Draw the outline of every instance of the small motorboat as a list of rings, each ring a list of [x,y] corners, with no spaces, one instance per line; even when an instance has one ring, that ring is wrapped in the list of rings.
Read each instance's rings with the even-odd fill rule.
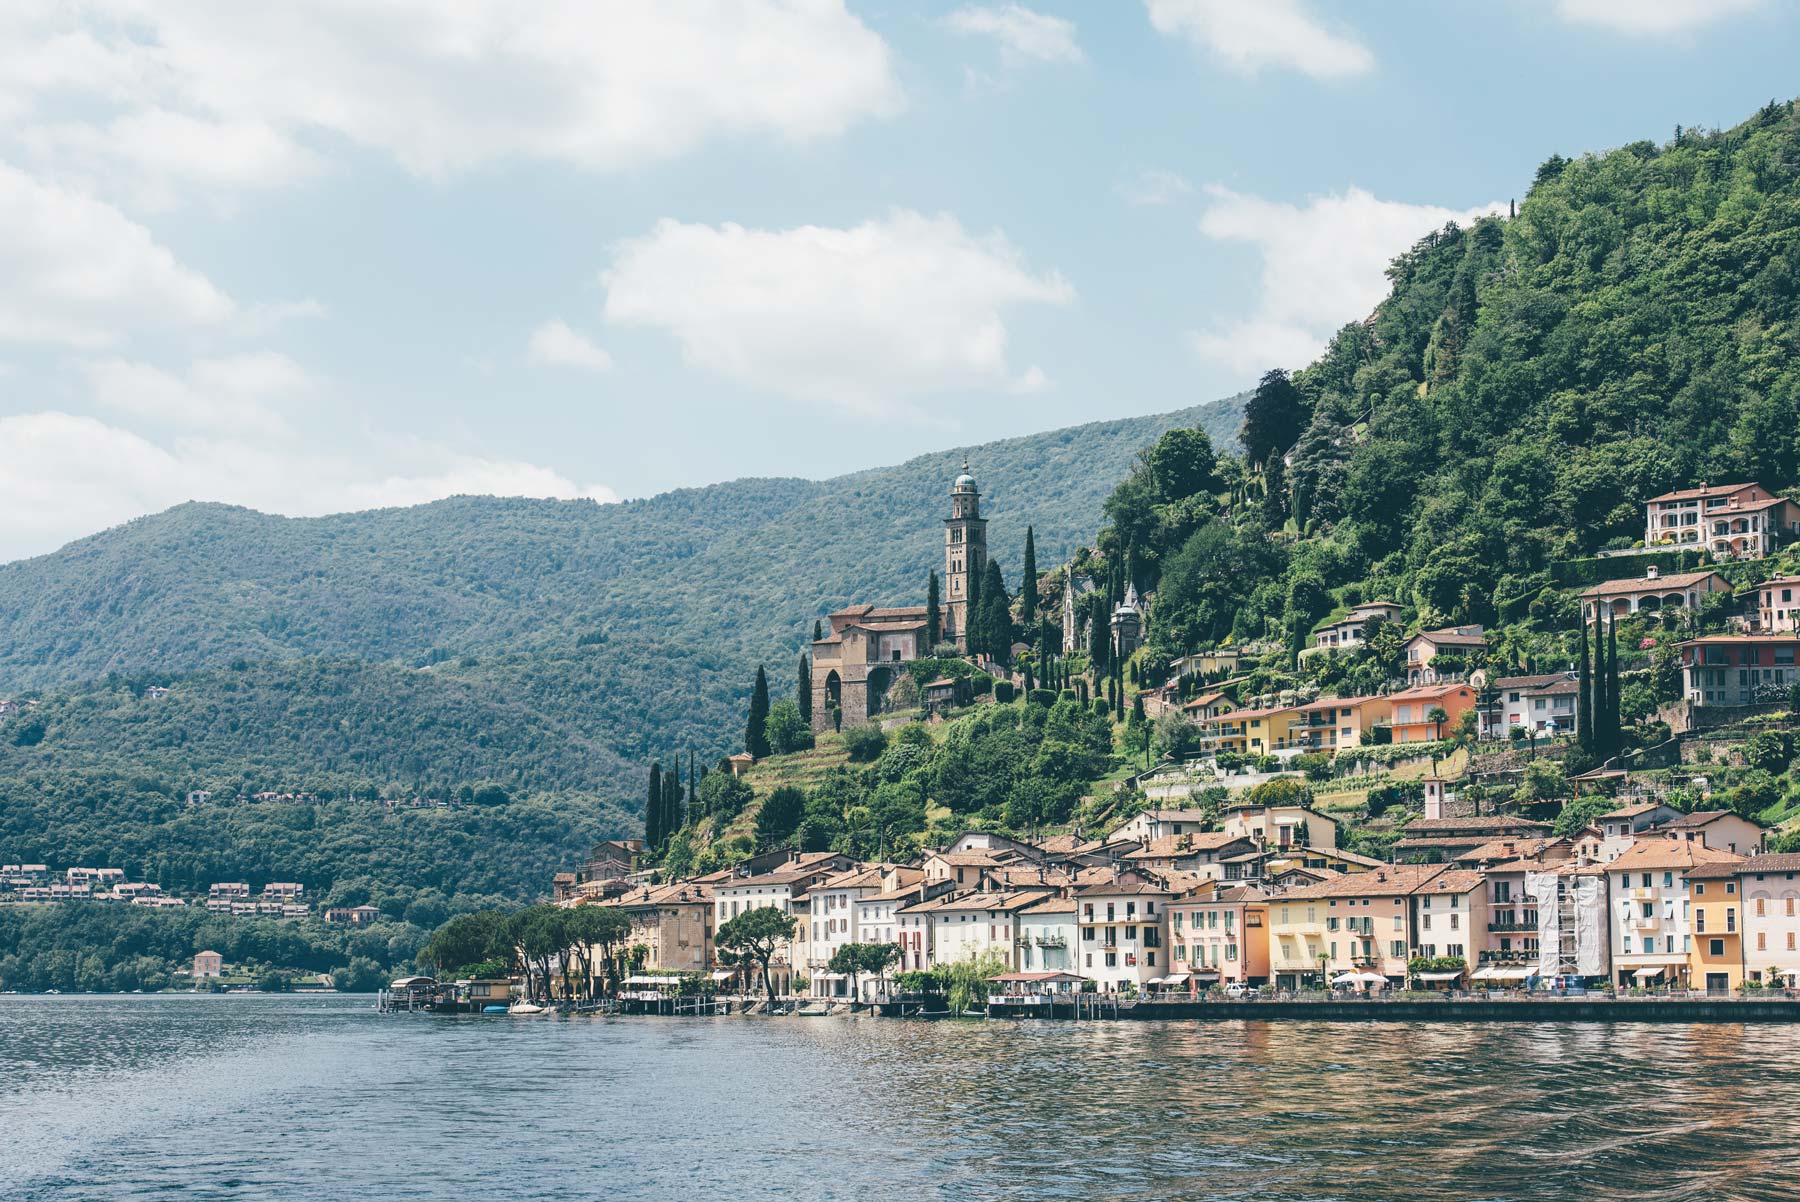
[[[537,1015],[549,1012],[546,1008],[529,1002],[519,1002],[511,1005],[506,1012],[512,1015]]]
[[[485,1005],[480,1013],[488,1015],[503,1015],[509,1013],[509,1008],[505,1005],[501,1004]]]

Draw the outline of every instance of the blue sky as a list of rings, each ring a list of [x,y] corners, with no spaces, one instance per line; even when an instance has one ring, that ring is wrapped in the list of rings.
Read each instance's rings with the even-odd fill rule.
[[[818,0],[659,0],[655,3],[317,0],[269,11],[224,0],[21,0],[0,11],[0,560],[47,551],[69,539],[192,498],[305,515],[473,492],[614,499],[752,474],[832,475],[943,447],[1208,400],[1243,388],[1268,366],[1301,366],[1336,325],[1363,317],[1382,292],[1382,262],[1433,226],[1521,195],[1542,159],[1741,120],[1763,101],[1791,96],[1799,13],[1773,0],[1515,0],[1510,4],[1185,0],[941,4]]]

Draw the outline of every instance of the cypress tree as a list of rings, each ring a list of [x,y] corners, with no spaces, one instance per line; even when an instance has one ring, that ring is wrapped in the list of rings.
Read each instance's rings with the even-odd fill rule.
[[[1594,662],[1593,674],[1595,697],[1595,716],[1593,726],[1594,752],[1602,761],[1612,754],[1610,728],[1611,701],[1610,692],[1610,678],[1605,638],[1605,619],[1597,613],[1594,640]]]
[[[815,618],[812,629],[812,637],[814,642],[819,641],[823,636],[822,620]]]
[[[688,785],[686,801],[688,813],[693,813],[698,800],[697,795],[697,789],[696,766],[697,758],[694,752],[690,749],[688,771]]]
[[[745,748],[752,755],[760,759],[769,755],[769,747],[764,729],[770,706],[768,686],[764,666],[758,666],[749,709],[745,738]]]
[[[1592,752],[1594,740],[1594,698],[1589,663],[1589,651],[1587,633],[1587,621],[1585,616],[1581,622],[1578,667],[1578,689],[1577,744],[1582,750]]]
[[[662,840],[663,794],[661,762],[653,762],[650,772],[645,811],[645,847],[653,852]]]
[[[985,619],[984,640],[988,654],[1004,664],[1009,658],[1012,636],[1010,613],[1010,600],[1005,589],[1003,576],[998,563],[990,559],[987,564],[981,592]]]
[[[939,580],[934,568],[928,575],[926,607],[926,648],[928,652],[942,642],[942,622]]]
[[[1621,691],[1616,628],[1616,616],[1608,614],[1608,648],[1609,670],[1608,699],[1608,728],[1609,754],[1616,754],[1621,750],[1623,741]]]
[[[813,697],[811,665],[808,657],[804,652],[799,656],[796,703],[802,718],[810,723],[812,716],[812,705]]]
[[[665,795],[663,823],[663,834],[665,842],[683,827],[685,819],[679,769],[664,775]]]
[[[1022,579],[1021,584],[1021,622],[1028,628],[1035,622],[1036,616],[1037,571],[1033,528],[1028,524],[1025,542]]]
[[[961,633],[968,650],[972,653],[977,651],[976,643],[980,636],[977,630],[983,579],[982,574],[972,562],[965,565],[964,577],[967,596],[964,611],[964,627]]]

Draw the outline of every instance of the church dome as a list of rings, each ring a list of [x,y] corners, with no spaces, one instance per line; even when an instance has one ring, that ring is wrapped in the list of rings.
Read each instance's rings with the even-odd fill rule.
[[[969,473],[965,472],[957,476],[952,486],[959,489],[964,488],[973,488],[977,485],[975,480]]]

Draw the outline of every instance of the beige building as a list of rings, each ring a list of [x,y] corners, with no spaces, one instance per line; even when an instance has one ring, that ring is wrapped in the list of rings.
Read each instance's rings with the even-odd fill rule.
[[[665,885],[643,885],[603,904],[618,906],[632,922],[627,944],[646,948],[646,957],[641,967],[646,970],[704,973],[712,964],[712,939],[715,902],[710,887],[682,881]]]
[[[932,653],[926,644],[930,617],[927,606],[880,607],[863,603],[828,615],[829,630],[811,645],[813,702],[812,717],[815,730],[831,729],[835,718],[843,726],[860,724],[883,712],[887,692],[904,670],[904,663]],[[950,515],[944,519],[945,543],[940,639],[966,649],[966,621],[972,581],[978,581],[987,564],[985,520],[980,514],[980,492],[965,467],[950,489]]]
[[[1738,878],[1743,909],[1743,969],[1745,978],[1767,985],[1792,985],[1800,982],[1800,854],[1785,853],[1753,856],[1738,867]]]
[[[1169,969],[1167,927],[1167,906],[1175,894],[1149,876],[1124,871],[1112,882],[1091,885],[1076,891],[1079,949],[1077,966],[1070,970],[1098,982],[1101,989],[1137,988],[1152,980],[1166,976]]]
[[[194,954],[191,976],[196,979],[219,978],[222,974],[222,955],[216,951],[206,950]]]
[[[1321,987],[1345,972],[1372,972],[1387,978],[1396,988],[1404,983],[1416,943],[1411,896],[1417,889],[1448,870],[1444,866],[1401,864],[1328,878],[1316,884],[1294,889],[1271,900],[1271,966],[1278,988]]]

